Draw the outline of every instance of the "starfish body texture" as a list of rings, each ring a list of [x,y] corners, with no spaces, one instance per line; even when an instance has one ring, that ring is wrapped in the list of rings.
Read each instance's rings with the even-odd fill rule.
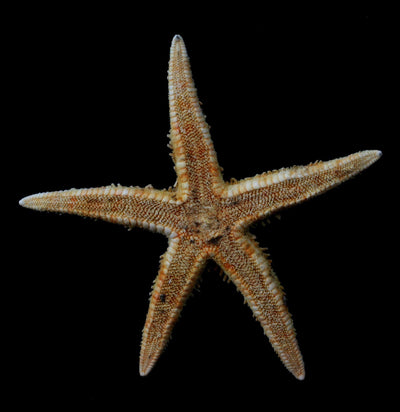
[[[368,150],[330,161],[272,171],[233,183],[224,182],[210,135],[209,129],[201,110],[192,78],[188,55],[182,38],[178,35],[173,38],[170,54],[169,71],[170,138],[177,179],[176,187],[166,190],[158,190],[151,188],[112,186],[41,193],[26,197],[19,202],[23,206],[38,210],[64,212],[101,219],[130,227],[137,226],[165,234],[169,239],[168,249],[162,257],[160,268],[152,292],[148,313],[143,332],[140,359],[140,375],[147,375],[158,359],[170,336],[173,327],[207,260],[212,259],[220,266],[242,294],[255,316],[262,326],[276,352],[289,371],[298,379],[304,379],[305,373],[303,361],[297,342],[291,317],[285,304],[283,291],[277,278],[273,272],[269,261],[247,230],[250,224],[283,208],[296,204],[336,186],[374,163],[381,155],[380,151]]]

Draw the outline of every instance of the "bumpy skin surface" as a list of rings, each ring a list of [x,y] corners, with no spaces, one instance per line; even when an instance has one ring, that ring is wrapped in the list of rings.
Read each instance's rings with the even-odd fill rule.
[[[284,302],[282,289],[266,257],[246,229],[248,225],[278,210],[300,202],[328,190],[353,176],[376,161],[382,154],[378,151],[364,151],[339,159],[265,173],[230,185],[223,181],[208,127],[201,110],[192,78],[189,61],[184,43],[180,36],[175,36],[172,42],[169,69],[170,137],[177,176],[176,188],[168,190],[158,190],[147,188],[112,186],[36,194],[22,199],[21,205],[34,209],[70,213],[102,219],[130,227],[138,226],[163,233],[169,238],[169,246],[162,258],[160,269],[153,290],[143,335],[140,359],[140,374],[147,375],[157,361],[171,333],[173,326],[207,259],[212,259],[221,266],[240,291],[264,330],[276,352],[289,371],[298,379],[304,379],[305,373],[302,357],[298,347],[290,314]]]

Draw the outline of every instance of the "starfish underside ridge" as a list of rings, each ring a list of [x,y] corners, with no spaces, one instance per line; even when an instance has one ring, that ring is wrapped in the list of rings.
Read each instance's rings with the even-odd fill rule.
[[[177,180],[175,187],[167,190],[133,187],[109,186],[41,193],[25,197],[20,204],[31,209],[69,213],[101,219],[130,227],[137,226],[165,234],[168,238],[168,249],[162,257],[160,268],[153,288],[142,340],[140,359],[140,375],[147,375],[157,361],[169,338],[173,327],[207,260],[213,259],[241,292],[256,318],[260,322],[274,349],[288,370],[298,379],[304,379],[305,372],[291,317],[285,304],[283,290],[273,272],[269,261],[246,230],[250,224],[272,213],[327,191],[368,167],[381,156],[381,151],[367,150],[334,160],[272,171],[229,184],[223,180],[207,124],[200,108],[185,46],[181,37],[177,35],[173,39],[170,53],[169,72],[170,139]]]

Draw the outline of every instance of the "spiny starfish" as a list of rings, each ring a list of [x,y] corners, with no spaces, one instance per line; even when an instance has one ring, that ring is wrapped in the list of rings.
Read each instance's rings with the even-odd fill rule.
[[[165,234],[168,238],[168,248],[162,259],[158,276],[154,284],[142,340],[140,359],[140,375],[146,375],[152,369],[165,346],[185,301],[191,292],[207,259],[213,259],[223,270],[244,296],[254,315],[261,324],[273,347],[288,370],[301,381],[305,376],[304,365],[295,334],[291,317],[285,304],[283,290],[271,268],[269,261],[247,230],[250,224],[276,211],[303,201],[327,190],[350,178],[373,163],[381,156],[381,152],[369,150],[360,152],[338,159],[273,171],[232,183],[224,182],[210,135],[209,129],[201,110],[192,78],[188,55],[182,38],[177,34],[173,39],[170,52],[169,73],[170,138],[177,177],[176,187],[165,190],[157,190],[151,187],[142,188],[136,187],[110,186],[41,193],[25,197],[19,202],[23,206],[38,210],[64,212],[97,218],[131,227],[137,226]]]

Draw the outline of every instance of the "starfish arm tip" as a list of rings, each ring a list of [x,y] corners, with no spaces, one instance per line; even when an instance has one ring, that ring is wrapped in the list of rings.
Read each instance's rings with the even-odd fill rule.
[[[139,373],[141,377],[147,376],[149,372],[149,370],[145,370],[141,368],[140,367]]]
[[[23,198],[19,200],[19,205],[26,208],[40,210],[40,208],[38,204],[38,200],[41,196],[40,192],[39,194],[34,195],[30,195]]]
[[[142,352],[140,357],[139,366],[139,375],[142,377],[149,375],[156,363],[158,359],[158,356],[155,357],[150,354],[149,356],[148,353],[144,354],[143,353],[143,349],[142,347]]]
[[[297,375],[296,376],[297,379],[301,381],[305,380],[305,374],[304,370],[301,374]]]
[[[359,153],[360,156],[363,160],[362,166],[360,167],[360,171],[363,169],[367,168],[376,162],[381,158],[383,154],[382,151],[378,150],[366,150],[364,151]]]
[[[364,153],[368,155],[370,157],[375,161],[381,158],[383,154],[382,151],[378,150],[366,150]]]

